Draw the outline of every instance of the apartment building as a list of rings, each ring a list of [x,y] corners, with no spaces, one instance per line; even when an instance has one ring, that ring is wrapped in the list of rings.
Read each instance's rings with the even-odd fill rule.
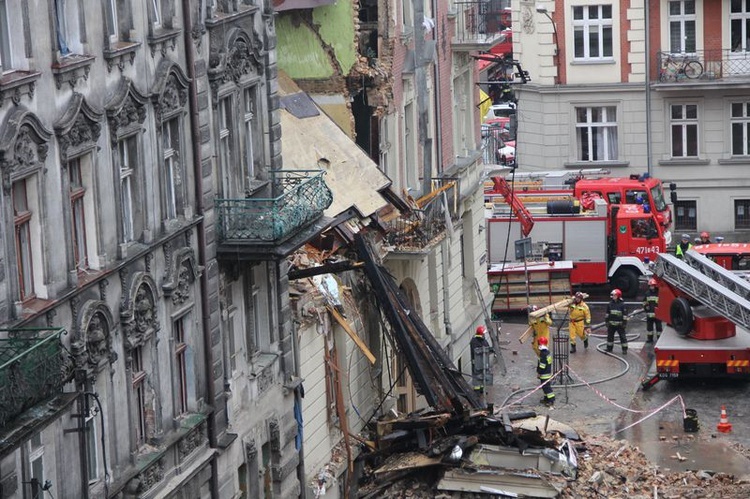
[[[269,3],[250,1],[106,0],[101,2],[0,0],[0,214],[0,497],[67,497],[293,497],[299,495],[296,405],[299,401],[285,257],[321,231],[324,211],[333,199],[318,167],[282,170],[273,12]]]
[[[745,240],[744,232],[750,227],[748,208],[750,182],[745,169],[750,163],[748,147],[747,85],[750,80],[750,65],[747,36],[750,25],[750,12],[744,3],[730,0],[650,0],[646,3],[556,0],[535,2],[522,0],[513,2],[514,54],[530,72],[533,81],[520,89],[518,153],[520,168],[533,169],[604,167],[619,175],[647,172],[678,187],[678,201],[674,205],[675,231],[693,233],[704,230],[736,240]]]

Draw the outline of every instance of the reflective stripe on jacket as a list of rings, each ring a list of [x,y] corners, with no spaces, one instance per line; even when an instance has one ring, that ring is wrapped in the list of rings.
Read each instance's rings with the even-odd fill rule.
[[[627,321],[626,317],[627,313],[626,309],[625,304],[621,299],[616,301],[610,301],[607,308],[606,313],[606,317],[605,319],[607,326],[619,326],[624,325]]]
[[[540,351],[539,361],[537,367],[537,372],[539,380],[545,380],[551,378],[552,368],[552,357],[548,350],[544,349]]]

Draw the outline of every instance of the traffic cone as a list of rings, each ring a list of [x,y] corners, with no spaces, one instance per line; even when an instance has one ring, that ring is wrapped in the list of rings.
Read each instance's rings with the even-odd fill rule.
[[[717,428],[718,432],[726,433],[731,432],[732,426],[729,422],[727,417],[726,410],[724,405],[722,405],[721,410],[720,422],[718,423]]]

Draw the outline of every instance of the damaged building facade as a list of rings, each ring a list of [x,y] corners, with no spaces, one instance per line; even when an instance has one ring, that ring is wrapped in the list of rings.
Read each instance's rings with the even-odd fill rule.
[[[298,494],[294,362],[285,257],[320,228],[317,224],[332,198],[316,165],[282,173],[276,87],[273,11],[265,2],[211,0],[199,2],[172,0],[129,2],[99,2],[51,2],[23,2],[24,9],[0,1],[0,203],[0,495],[4,498],[37,497],[51,492],[55,497],[291,497]]]
[[[442,348],[462,372],[470,371],[469,343],[475,327],[486,320],[481,300],[489,298],[486,271],[482,178],[483,168],[479,123],[476,61],[469,54],[488,50],[499,41],[499,24],[493,28],[490,14],[476,2],[449,3],[378,0],[361,2],[307,2],[288,0],[277,4],[278,66],[328,117],[339,125],[390,180],[389,188],[378,190],[388,203],[373,215],[357,210],[338,232],[344,241],[374,218],[380,226],[375,245],[378,255],[408,300],[410,313],[417,313]],[[292,285],[298,331],[303,382],[304,472],[308,496],[322,492],[344,494],[354,446],[347,444],[346,433],[355,434],[376,416],[390,410],[406,413],[425,407],[404,361],[385,339],[379,305],[359,270],[336,274],[333,283],[340,292],[344,318],[330,312],[330,299],[324,279],[294,279]],[[300,255],[305,265],[319,265],[335,252],[321,251]],[[284,155],[286,164],[289,138],[284,127]],[[360,345],[346,330],[351,328],[366,345]],[[326,151],[326,144],[315,143],[315,150]],[[313,300],[305,292],[317,295]]]

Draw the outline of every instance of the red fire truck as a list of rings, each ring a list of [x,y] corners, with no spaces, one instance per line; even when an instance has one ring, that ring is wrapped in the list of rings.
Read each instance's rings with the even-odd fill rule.
[[[655,213],[657,220],[664,229],[670,229],[672,222],[671,212],[666,200],[661,180],[651,177],[647,174],[624,177],[611,177],[608,169],[583,169],[579,170],[544,171],[536,172],[516,172],[512,174],[505,174],[505,182],[512,183],[514,192],[525,195],[543,195],[550,199],[553,195],[566,196],[573,196],[580,201],[584,208],[591,209],[593,200],[599,198],[603,199],[609,204],[642,204]],[[485,185],[485,199],[498,194],[497,176]],[[677,197],[675,184],[670,184],[670,199],[673,204]]]
[[[504,272],[518,271],[518,266],[512,263],[519,261],[510,245],[526,237],[530,238],[530,245],[537,249],[536,254],[550,261],[571,261],[570,285],[597,285],[609,283],[622,290],[626,297],[635,297],[639,291],[639,276],[651,274],[647,265],[660,253],[664,252],[669,241],[669,234],[657,220],[655,214],[642,204],[608,204],[602,199],[593,200],[593,210],[582,210],[579,200],[571,196],[551,199],[534,192],[514,192],[501,176],[494,179],[497,195],[489,196],[486,205],[487,234],[490,282],[496,282]]]
[[[702,378],[750,378],[750,283],[741,276],[694,250],[689,250],[682,260],[670,254],[660,254],[655,263],[653,271],[659,287],[659,302],[655,316],[667,325],[654,346],[656,373],[641,384],[645,391],[661,379]]]

